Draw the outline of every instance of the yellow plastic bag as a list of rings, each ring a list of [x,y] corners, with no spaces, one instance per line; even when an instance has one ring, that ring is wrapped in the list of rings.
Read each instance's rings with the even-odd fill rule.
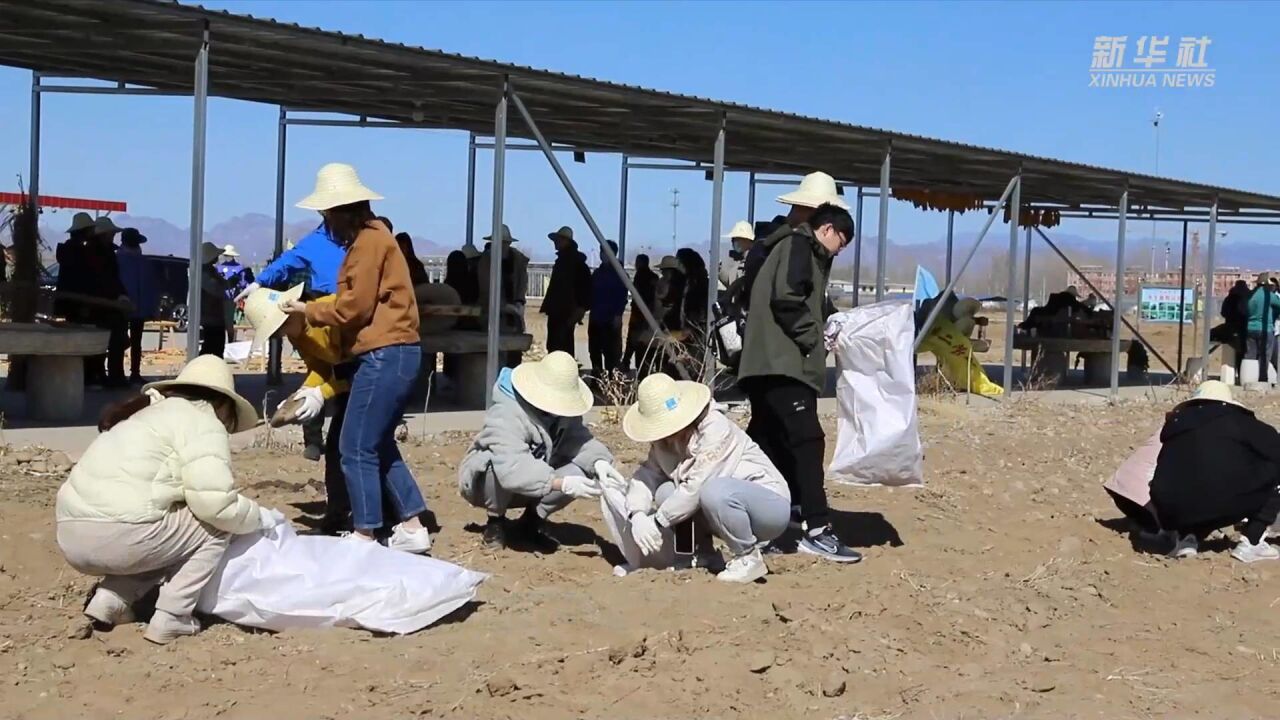
[[[970,339],[957,331],[952,320],[939,315],[929,334],[920,345],[920,350],[931,352],[935,357],[940,372],[954,387],[965,388],[968,379],[968,392],[990,397],[1003,395],[1003,388],[990,381],[977,358],[972,356]]]

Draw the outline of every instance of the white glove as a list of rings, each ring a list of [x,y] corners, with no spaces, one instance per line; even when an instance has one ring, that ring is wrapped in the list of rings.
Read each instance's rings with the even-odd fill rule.
[[[602,490],[598,482],[582,476],[566,476],[561,478],[560,491],[576,499],[599,498],[602,494]]]
[[[662,545],[663,539],[662,534],[653,515],[637,513],[631,520],[631,533],[633,538],[643,555],[647,556],[658,552]]]
[[[259,506],[259,517],[261,529],[266,531],[288,522],[285,516],[280,511],[273,509]]]
[[[302,424],[315,418],[322,412],[325,400],[319,387],[303,387],[294,393],[292,397],[301,399],[302,404],[296,414],[296,420]]]
[[[608,461],[602,460],[598,460],[593,466],[596,477],[600,484],[613,487],[622,492],[626,492],[627,482],[620,472],[613,467]]]
[[[261,285],[255,282],[254,282],[247,285],[243,291],[242,291],[234,298],[233,302],[239,303],[246,299],[251,294],[257,290],[261,289]]]

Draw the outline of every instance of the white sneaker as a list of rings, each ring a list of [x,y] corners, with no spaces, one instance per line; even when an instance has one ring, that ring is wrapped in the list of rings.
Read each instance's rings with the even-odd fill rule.
[[[1246,538],[1242,537],[1230,554],[1236,559],[1245,563],[1267,560],[1275,560],[1280,559],[1280,550],[1268,543],[1265,539],[1254,545]]]
[[[112,591],[98,587],[83,613],[92,620],[103,625],[111,627],[135,622],[135,616],[129,603]]]
[[[1198,541],[1194,535],[1188,534],[1178,539],[1173,548],[1169,553],[1169,557],[1177,559],[1184,559],[1194,557],[1198,554]]]
[[[153,643],[162,645],[167,644],[180,637],[195,635],[200,631],[200,624],[193,616],[176,616],[157,608],[144,634],[144,639]]]
[[[431,540],[429,532],[425,527],[414,530],[407,530],[402,523],[393,527],[393,532],[387,543],[387,547],[394,550],[415,554],[426,554],[431,548]]]
[[[726,568],[717,575],[717,579],[724,582],[743,583],[750,583],[762,578],[769,572],[758,548],[746,554],[735,557],[727,563]]]

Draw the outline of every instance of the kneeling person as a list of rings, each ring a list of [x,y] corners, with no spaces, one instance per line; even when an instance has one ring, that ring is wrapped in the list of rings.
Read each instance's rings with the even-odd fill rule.
[[[502,547],[510,541],[547,551],[555,549],[555,541],[541,532],[542,521],[575,499],[600,497],[600,479],[609,478],[620,484],[624,480],[612,466],[613,456],[603,444],[595,440],[581,419],[593,404],[593,395],[579,377],[577,363],[565,352],[553,352],[539,362],[526,362],[513,369],[502,369],[493,390],[493,404],[488,410],[482,427],[460,465],[459,490],[464,499],[488,513],[482,540],[487,547]],[[512,506],[526,510],[514,528],[507,529],[504,515]]]
[[[606,482],[604,505],[606,521],[629,564],[635,567],[669,561],[674,540],[670,528],[701,511],[713,534],[727,544],[733,557],[717,578],[729,582],[750,583],[768,573],[760,548],[786,531],[790,515],[790,493],[785,479],[756,443],[734,422],[710,406],[711,390],[701,383],[677,381],[662,373],[647,377],[638,387],[638,403],[628,410],[623,422],[624,432],[634,441],[651,443],[648,458],[624,490]]]

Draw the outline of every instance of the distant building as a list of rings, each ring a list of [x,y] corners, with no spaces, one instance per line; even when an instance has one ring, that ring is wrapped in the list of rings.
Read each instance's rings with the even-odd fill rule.
[[[1152,272],[1143,267],[1128,267],[1125,273],[1125,296],[1135,296],[1140,285],[1178,287],[1181,280],[1181,269]],[[1225,267],[1215,270],[1213,295],[1217,298],[1223,298],[1236,281],[1243,279],[1251,284],[1259,272],[1235,267]],[[1115,289],[1115,274],[1113,269],[1095,265],[1080,265],[1081,274],[1107,298],[1113,297]],[[1073,273],[1068,272],[1062,286],[1075,285],[1083,297],[1092,291]],[[1202,284],[1203,274],[1188,269],[1185,285],[1189,288],[1198,288]]]

